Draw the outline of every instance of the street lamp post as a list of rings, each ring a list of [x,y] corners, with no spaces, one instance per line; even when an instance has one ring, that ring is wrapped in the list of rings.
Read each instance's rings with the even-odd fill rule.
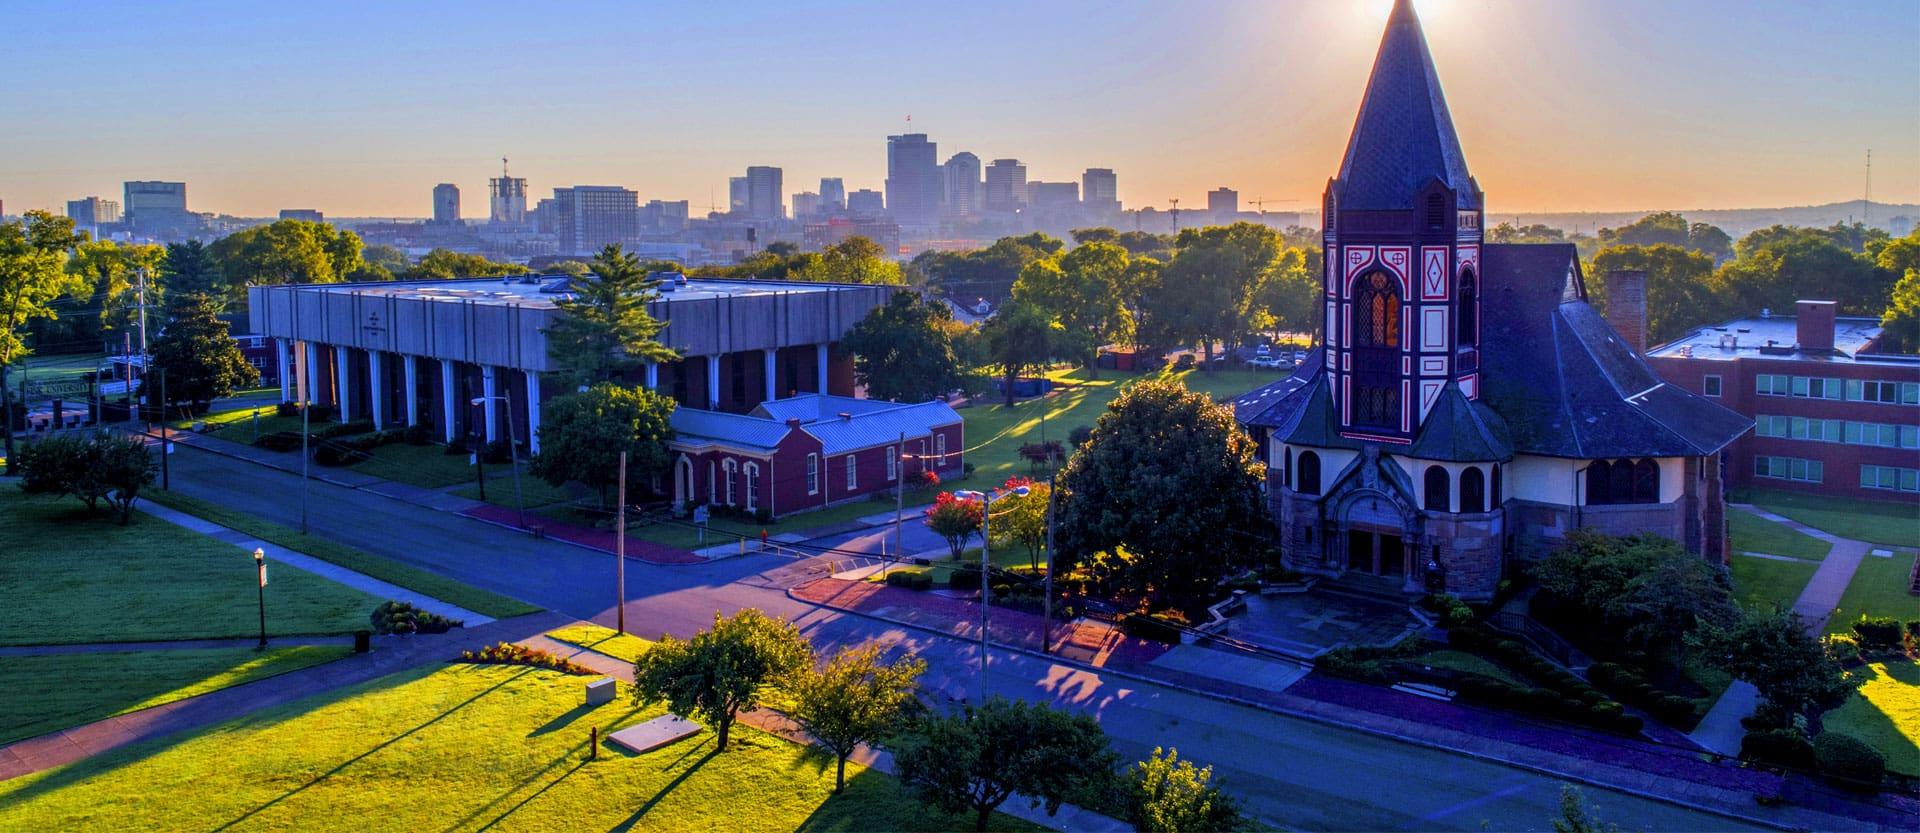
[[[996,497],[991,491],[985,492],[967,490],[956,492],[954,496],[969,500],[978,500],[982,502],[982,518],[981,595],[980,600],[981,614],[979,696],[983,704],[987,696],[987,670],[989,639],[988,624],[988,611],[990,596],[990,519],[992,502],[997,499],[1003,499],[1007,494]],[[1015,496],[1025,496],[1031,493],[1028,486],[1018,486],[1009,493]]]
[[[264,607],[264,589],[267,584],[267,577],[265,555],[262,548],[256,548],[253,552],[253,557],[256,564],[257,576],[257,587],[259,611],[259,642],[255,650],[263,651],[268,647]]]
[[[527,527],[524,515],[524,502],[517,460],[517,433],[515,429],[511,391],[510,386],[505,395],[475,397],[471,402],[476,405],[481,405],[490,400],[502,400],[506,405],[507,411],[506,418],[509,435],[510,461],[516,496],[518,524],[523,530]],[[483,468],[484,458],[479,458]]]

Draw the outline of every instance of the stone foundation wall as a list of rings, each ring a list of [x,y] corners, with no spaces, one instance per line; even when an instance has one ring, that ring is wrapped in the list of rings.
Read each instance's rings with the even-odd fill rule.
[[[1482,601],[1491,597],[1503,575],[1505,513],[1497,511],[1492,513],[1463,515],[1432,515],[1426,519],[1426,550],[1416,554],[1416,567],[1423,569],[1438,546],[1438,561],[1445,571],[1446,591],[1469,601]]]

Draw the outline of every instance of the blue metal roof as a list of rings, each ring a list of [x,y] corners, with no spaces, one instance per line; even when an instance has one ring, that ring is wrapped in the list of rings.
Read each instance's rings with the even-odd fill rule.
[[[899,403],[810,393],[761,403],[752,411],[753,415],[784,422],[789,419],[799,419],[805,422],[838,417],[840,413],[861,414],[897,407]]]
[[[753,416],[681,407],[674,410],[670,423],[678,437],[716,440],[729,444],[764,449],[775,448],[791,429],[782,421],[775,421]]]
[[[1460,206],[1477,208],[1469,173],[1420,24],[1408,0],[1398,0],[1388,23],[1335,186],[1336,210],[1411,210],[1416,192],[1435,178],[1460,194]]]
[[[835,454],[897,442],[900,436],[923,437],[935,428],[961,423],[961,417],[947,404],[938,400],[914,405],[816,394],[808,394],[763,403],[748,415],[684,408],[675,409],[671,423],[678,437],[688,442],[709,441],[720,444],[761,449],[774,449],[792,428],[787,420],[800,420],[802,430],[821,441],[824,453]]]

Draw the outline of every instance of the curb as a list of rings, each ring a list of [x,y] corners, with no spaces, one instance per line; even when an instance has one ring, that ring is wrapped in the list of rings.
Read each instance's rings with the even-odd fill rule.
[[[1509,760],[1490,754],[1455,748],[1435,741],[1407,736],[1393,731],[1351,723],[1324,715],[1305,712],[1161,680],[1136,672],[1101,667],[1065,657],[1043,653],[1019,646],[993,643],[989,645],[1035,658],[1075,667],[1095,673],[1106,674],[1296,719],[1306,720],[1433,750],[1442,751],[1555,778],[1646,799],[1781,831],[1799,831],[1804,829],[1794,825],[1686,802],[1680,799],[1635,788],[1609,784],[1590,777],[1561,771],[1544,766]],[[925,626],[861,611],[844,609],[798,597],[790,586],[785,592],[789,599],[820,608],[950,638],[953,634]]]

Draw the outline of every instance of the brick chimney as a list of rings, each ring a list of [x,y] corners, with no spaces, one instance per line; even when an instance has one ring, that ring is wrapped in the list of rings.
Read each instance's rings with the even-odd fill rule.
[[[1607,308],[1606,319],[1611,326],[1636,353],[1644,353],[1646,346],[1646,272],[1641,270],[1616,270],[1608,273],[1606,280],[1607,290]]]
[[[1828,300],[1798,300],[1796,306],[1796,337],[1799,349],[1809,351],[1829,351],[1833,349],[1836,312],[1836,302]]]

